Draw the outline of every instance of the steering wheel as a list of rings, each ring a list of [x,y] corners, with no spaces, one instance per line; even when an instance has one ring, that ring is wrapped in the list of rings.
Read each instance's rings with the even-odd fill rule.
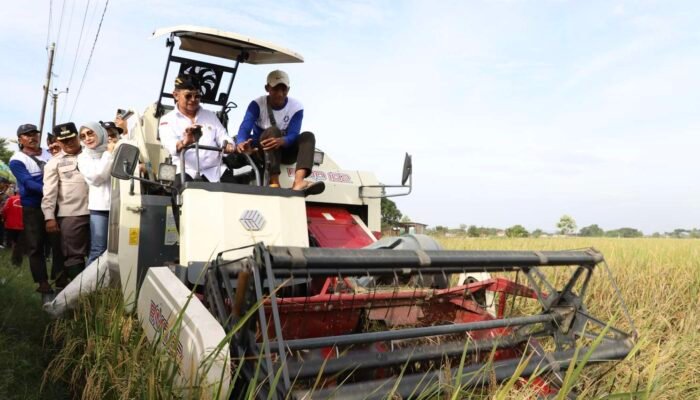
[[[193,149],[196,151],[197,171],[197,176],[194,178],[199,178],[199,154],[198,150],[202,150],[219,152],[223,157],[223,153],[228,143],[225,140],[221,148],[212,146],[200,145],[196,142],[183,148],[180,153],[180,171],[185,171],[185,153],[189,150]],[[248,165],[250,165],[255,175],[256,183],[257,186],[263,186],[263,180],[259,168],[250,155],[246,154],[239,154],[245,159]],[[181,174],[181,183],[184,187],[185,181],[185,175]]]

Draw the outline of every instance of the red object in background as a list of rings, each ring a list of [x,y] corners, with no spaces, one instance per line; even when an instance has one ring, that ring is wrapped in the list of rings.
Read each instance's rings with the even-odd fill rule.
[[[4,218],[4,227],[7,229],[19,230],[23,230],[23,225],[22,208],[19,194],[14,195],[9,197],[2,209],[2,214]]]

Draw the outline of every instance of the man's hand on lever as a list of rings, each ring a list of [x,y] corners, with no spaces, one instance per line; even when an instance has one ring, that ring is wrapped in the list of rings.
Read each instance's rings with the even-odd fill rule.
[[[253,143],[252,137],[251,139],[247,139],[246,141],[239,143],[236,146],[236,150],[238,153],[245,154],[251,154],[254,150],[252,147],[252,141]]]
[[[276,148],[282,147],[284,143],[284,139],[280,137],[281,138],[276,138],[272,137],[264,140],[260,142],[261,145],[264,151],[268,151],[278,149]]]

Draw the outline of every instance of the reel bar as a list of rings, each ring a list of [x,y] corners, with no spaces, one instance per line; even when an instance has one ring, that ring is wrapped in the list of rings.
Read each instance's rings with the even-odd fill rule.
[[[342,346],[394,340],[418,338],[429,336],[456,334],[477,330],[519,326],[531,324],[559,322],[563,317],[558,314],[542,314],[538,315],[464,323],[383,331],[302,339],[286,340],[286,349],[291,351],[335,346]],[[270,350],[277,352],[281,349],[275,343],[269,343]]]
[[[316,377],[320,372],[324,375],[329,375],[345,371],[384,367],[400,365],[409,362],[416,362],[432,360],[439,360],[445,357],[458,357],[463,353],[470,354],[504,348],[511,348],[526,342],[532,337],[521,336],[517,337],[504,337],[500,339],[474,341],[468,344],[465,350],[465,344],[461,342],[443,344],[432,346],[411,347],[389,352],[381,352],[377,353],[364,351],[348,352],[335,359],[317,359],[305,361],[292,361],[287,363],[290,375],[300,379]]]
[[[329,271],[353,269],[372,273],[376,270],[396,270],[402,268],[420,269],[423,274],[429,270],[451,268],[458,268],[462,272],[497,272],[507,270],[515,271],[526,267],[580,265],[594,265],[604,260],[603,255],[592,250],[582,251],[545,251],[541,252],[523,251],[465,251],[370,249],[341,249],[268,246],[266,251],[269,252],[273,270],[282,269],[324,270]],[[256,251],[265,251],[264,247],[258,246]]]
[[[375,269],[344,267],[334,267],[311,269],[305,269],[305,267],[294,269],[287,268],[281,269],[273,267],[273,272],[276,277],[301,277],[308,276],[315,277],[319,276],[330,277],[336,277],[340,276],[351,277],[361,277],[369,275],[376,277],[382,277],[396,275],[437,275],[457,273],[500,272],[516,272],[525,269],[519,266],[499,267],[461,267],[463,266],[433,268],[435,267],[405,267],[398,265],[392,268],[388,267]]]
[[[444,370],[433,370],[433,371],[365,382],[344,384],[338,387],[322,389],[317,389],[312,392],[308,390],[300,390],[293,393],[293,399],[308,399],[363,400],[386,399],[388,394],[393,393],[400,398],[409,398],[424,389],[445,381]],[[487,385],[494,379],[498,382],[502,382],[511,378],[516,372],[520,363],[524,361],[519,358],[493,362],[493,369],[485,368],[487,363],[479,363],[466,366],[462,369],[462,376],[461,381],[463,385],[473,387]],[[536,373],[540,374],[554,370],[566,370],[572,362],[578,362],[574,359],[575,349],[532,356],[519,376],[527,377]],[[624,359],[632,349],[632,343],[628,340],[600,344],[594,349],[588,363],[596,363]],[[579,354],[585,354],[590,351],[590,347],[584,347],[579,350]],[[451,382],[455,382],[456,376],[452,376]]]
[[[485,272],[483,271],[512,272],[521,270],[521,267],[510,267],[508,268],[500,267],[496,269],[474,268],[455,267],[441,268],[420,267],[414,268],[400,266],[372,269],[363,268],[333,267],[328,268],[308,269],[303,268],[293,269],[284,269],[272,268],[276,277],[293,277],[310,276],[315,277],[319,276],[330,277],[344,276],[349,277],[361,277],[369,274],[375,277],[381,277],[395,275],[418,275],[419,273],[425,275],[436,275],[456,273]]]

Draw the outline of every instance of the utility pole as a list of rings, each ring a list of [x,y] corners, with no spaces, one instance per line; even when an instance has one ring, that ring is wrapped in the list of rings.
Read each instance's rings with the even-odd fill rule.
[[[55,43],[51,43],[49,50],[49,63],[46,78],[46,82],[44,86],[44,94],[42,104],[42,109],[40,119],[40,125],[39,130],[43,135],[43,130],[45,117],[46,107],[51,77],[53,62],[55,50]]]
[[[65,93],[67,94],[69,91],[69,87],[68,89],[67,87],[65,91],[60,91],[59,92],[57,88],[54,88],[51,95],[52,97],[53,106],[52,123],[51,130],[56,124],[57,104],[57,100],[59,95]]]

